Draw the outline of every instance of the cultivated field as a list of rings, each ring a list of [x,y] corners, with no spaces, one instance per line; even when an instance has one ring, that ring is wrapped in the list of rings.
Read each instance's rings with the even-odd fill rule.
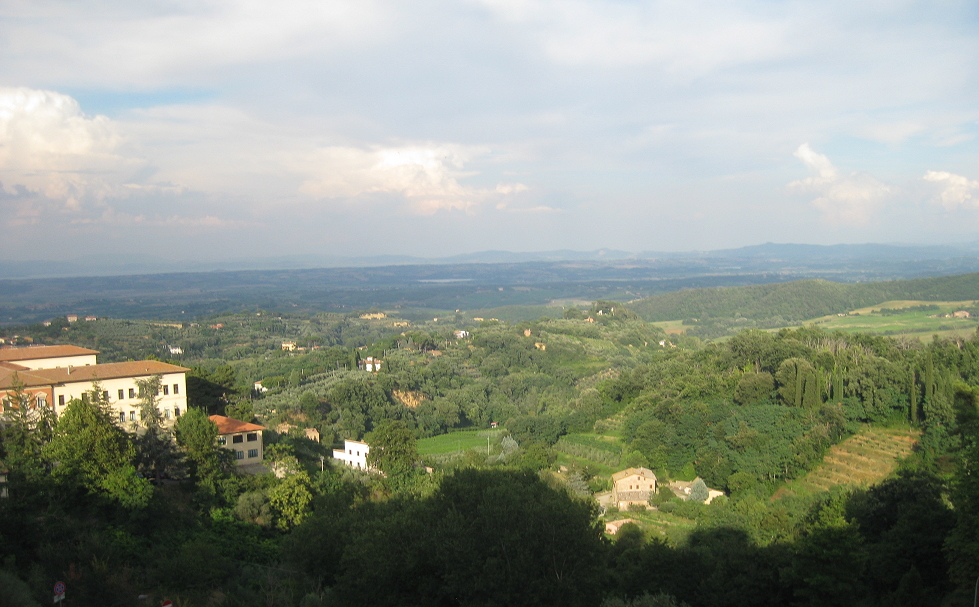
[[[474,450],[486,453],[488,444],[492,453],[499,453],[498,443],[505,430],[501,429],[493,429],[491,430],[471,430],[459,431],[419,440],[416,445],[420,456],[432,456],[461,455],[467,451]]]
[[[864,308],[852,310],[845,316],[827,316],[815,319],[810,323],[827,330],[842,330],[850,332],[864,332],[889,335],[912,334],[928,339],[935,333],[946,335],[968,335],[974,333],[979,323],[979,319],[946,317],[959,310],[973,307],[976,302],[970,301],[948,302],[898,300],[890,301]],[[938,310],[910,310],[883,315],[880,310],[900,310],[921,306],[937,306]]]
[[[787,494],[824,491],[835,485],[852,485],[862,487],[867,487],[883,480],[893,472],[899,459],[909,455],[920,433],[914,430],[900,429],[868,428],[831,448],[820,465],[802,478],[788,484],[776,494],[776,497]]]

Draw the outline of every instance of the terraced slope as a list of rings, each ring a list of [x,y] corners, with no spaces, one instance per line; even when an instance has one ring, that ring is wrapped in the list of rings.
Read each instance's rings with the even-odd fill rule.
[[[800,493],[824,491],[835,485],[854,485],[864,487],[869,486],[881,481],[894,471],[898,459],[909,455],[920,434],[916,431],[869,428],[831,448],[821,464],[804,477],[786,486],[780,493]]]

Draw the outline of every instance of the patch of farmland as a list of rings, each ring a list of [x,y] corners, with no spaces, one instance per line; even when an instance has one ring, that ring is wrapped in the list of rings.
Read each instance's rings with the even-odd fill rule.
[[[820,492],[838,485],[870,486],[887,478],[895,469],[899,459],[909,456],[920,434],[918,431],[893,429],[869,428],[832,447],[824,457],[823,462],[804,477],[790,483],[776,494],[776,498],[786,494]]]

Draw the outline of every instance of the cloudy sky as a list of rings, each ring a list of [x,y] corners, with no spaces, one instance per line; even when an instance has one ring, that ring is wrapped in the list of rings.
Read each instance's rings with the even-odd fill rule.
[[[142,254],[174,259],[224,259],[295,254],[440,256],[491,249],[518,251],[613,248],[632,251],[704,250],[773,242],[828,244],[873,242],[950,243],[979,240],[979,4],[967,1],[783,1],[481,0],[431,1],[85,0],[5,0],[0,7],[0,256],[6,259],[57,259],[85,253]]]

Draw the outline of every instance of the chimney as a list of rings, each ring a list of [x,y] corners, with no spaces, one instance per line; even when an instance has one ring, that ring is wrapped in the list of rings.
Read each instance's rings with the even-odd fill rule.
[[[67,365],[67,374],[71,375],[70,374],[72,370],[72,366],[71,365]]]

